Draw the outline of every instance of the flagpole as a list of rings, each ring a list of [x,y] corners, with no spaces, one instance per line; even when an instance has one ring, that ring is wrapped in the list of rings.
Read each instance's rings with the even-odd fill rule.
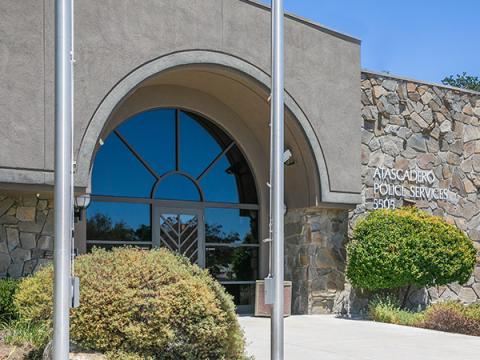
[[[284,144],[284,9],[283,0],[272,0],[272,17],[273,21],[272,34],[273,55],[272,60],[272,108],[273,112],[272,121],[272,181],[271,185],[272,203],[271,213],[272,217],[273,272],[274,282],[274,301],[271,320],[271,360],[284,360],[284,164],[283,160]]]
[[[56,0],[55,8],[55,119],[55,226],[54,271],[54,317],[53,360],[69,360],[69,312],[71,300],[71,280],[70,276],[71,256],[72,222],[72,137],[73,126],[72,121],[72,76],[73,72],[72,59],[73,50],[72,45],[72,9],[73,11],[72,0]]]

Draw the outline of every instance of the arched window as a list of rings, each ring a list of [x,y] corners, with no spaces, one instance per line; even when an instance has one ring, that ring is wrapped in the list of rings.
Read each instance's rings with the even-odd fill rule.
[[[254,178],[246,159],[234,140],[215,124],[196,114],[176,109],[156,109],[135,115],[111,132],[98,149],[92,171],[92,203],[87,211],[87,249],[97,246],[108,248],[127,245],[146,247],[164,246],[188,257],[191,261],[209,269],[212,274],[225,285],[234,296],[238,305],[249,305],[253,304],[254,284],[257,278],[259,245],[258,236],[258,202]]]

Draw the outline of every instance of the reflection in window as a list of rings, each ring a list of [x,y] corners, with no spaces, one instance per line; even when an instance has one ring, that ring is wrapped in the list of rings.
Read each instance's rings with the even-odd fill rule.
[[[258,248],[254,247],[238,247],[234,248],[230,247],[211,247],[207,246],[206,251],[206,266],[215,278],[220,281],[253,281],[257,279],[258,257]]]
[[[87,211],[87,240],[94,240],[119,241],[151,241],[150,212],[148,205],[140,204],[112,203],[100,202],[92,202]]]
[[[207,208],[205,211],[205,237],[207,243],[230,244],[254,244],[258,243],[258,211],[254,210],[231,209],[215,208]]]
[[[104,195],[128,197],[149,197],[155,179],[141,163],[135,157],[121,141],[115,133],[112,133],[106,140],[103,146],[100,147],[94,163],[92,185],[95,194],[100,195]]]
[[[108,243],[110,244],[100,243],[87,243],[87,252],[91,252],[94,248],[99,248],[107,250],[111,250],[114,248],[118,248],[126,246],[123,244],[114,244]],[[151,249],[151,245],[143,244],[144,243],[138,244],[133,244],[135,243],[127,245],[134,248],[145,249]]]

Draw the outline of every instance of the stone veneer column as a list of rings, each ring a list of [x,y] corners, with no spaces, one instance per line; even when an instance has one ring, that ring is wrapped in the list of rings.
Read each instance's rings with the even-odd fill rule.
[[[37,198],[35,195],[25,195],[15,196],[4,194],[0,194],[0,277],[7,277],[18,278],[32,273],[52,258],[53,254],[54,219],[53,214],[53,202],[50,200]]]
[[[345,279],[344,275],[346,255],[345,246],[347,241],[348,215],[347,210],[325,209],[302,209],[288,212],[285,221],[285,280],[292,280],[292,310],[294,314],[318,314],[335,312],[336,296],[344,290]]]

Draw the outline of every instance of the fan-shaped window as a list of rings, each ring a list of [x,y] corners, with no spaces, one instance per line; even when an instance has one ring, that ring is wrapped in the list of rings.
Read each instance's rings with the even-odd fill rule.
[[[197,114],[175,109],[157,109],[137,114],[116,128],[98,148],[92,173],[92,204],[87,211],[87,247],[98,246],[109,248],[126,244],[145,247],[164,246],[181,253],[200,265],[209,269],[229,290],[234,296],[238,305],[253,304],[254,284],[257,277],[258,249],[258,215],[257,194],[253,175],[242,152],[233,139],[220,128]]]
[[[154,196],[156,199],[169,200],[200,201],[201,201],[202,197],[196,184],[193,180],[187,177],[180,174],[175,173],[170,176],[165,177],[157,186],[154,190]]]
[[[93,170],[92,187],[94,195],[103,195],[127,197],[151,197],[168,199],[185,200],[184,195],[178,193],[186,183],[185,176],[192,179],[194,184],[205,197],[202,201],[215,202],[255,204],[257,199],[253,176],[242,153],[232,139],[223,131],[210,122],[195,114],[169,109],[162,109],[144,112],[133,117],[114,130],[98,150]],[[173,174],[183,174],[167,180],[167,187],[173,192],[165,197],[154,195],[154,187]],[[173,184],[175,180],[179,182],[176,190]],[[176,198],[175,191],[181,196]]]

